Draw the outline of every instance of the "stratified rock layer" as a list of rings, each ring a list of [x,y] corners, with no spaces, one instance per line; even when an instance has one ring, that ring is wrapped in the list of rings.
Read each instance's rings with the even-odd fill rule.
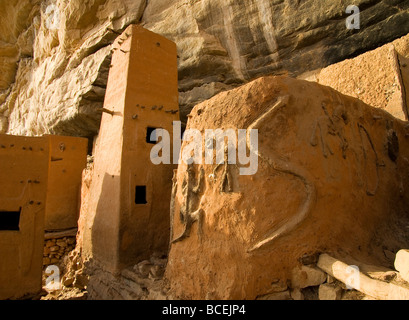
[[[292,270],[298,270],[303,257],[324,251],[338,257],[348,256],[369,264],[390,266],[383,250],[395,251],[407,246],[409,169],[408,164],[409,129],[404,121],[395,118],[385,111],[371,107],[354,98],[345,96],[330,88],[315,83],[283,77],[266,77],[221,94],[196,106],[188,123],[188,129],[199,129],[203,134],[205,129],[259,129],[259,171],[253,176],[239,176],[239,165],[180,165],[174,186],[173,213],[173,238],[166,275],[175,297],[192,299],[254,299],[274,292],[272,284],[292,282]],[[182,151],[190,145],[185,140]]]
[[[232,0],[226,1],[204,0],[199,1],[143,0],[100,0],[88,1],[72,0],[68,2],[64,0],[17,0],[12,2],[2,1],[0,8],[0,132],[27,135],[39,135],[46,133],[92,137],[98,132],[101,115],[97,110],[102,107],[111,57],[110,46],[114,39],[130,24],[138,24],[177,43],[179,58],[179,83],[181,116],[184,121],[194,105],[211,97],[218,93],[243,84],[259,76],[287,72],[294,75],[324,67],[376,47],[409,33],[409,0],[384,1],[374,0],[360,0],[353,3],[361,9],[360,30],[350,30],[346,28],[346,5],[340,1],[324,0],[246,1]]]
[[[5,25],[0,27],[7,29],[1,34],[0,51],[1,59],[6,59],[2,65],[0,80],[0,131],[18,135],[40,135],[46,133],[92,137],[98,132],[101,115],[98,111],[103,105],[111,57],[111,44],[115,39],[129,24],[139,22],[146,4],[145,0],[135,1],[125,0],[68,1],[28,1],[20,0],[17,5],[11,4],[3,4],[4,8],[1,12],[1,20]],[[8,21],[12,16],[18,23]],[[14,28],[8,29],[11,24]]]

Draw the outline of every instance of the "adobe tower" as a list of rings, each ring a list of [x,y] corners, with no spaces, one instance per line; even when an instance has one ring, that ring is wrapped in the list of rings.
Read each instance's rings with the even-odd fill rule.
[[[176,44],[139,26],[130,26],[114,43],[111,69],[109,75],[100,131],[95,148],[95,157],[93,177],[89,195],[88,216],[84,232],[83,251],[85,257],[92,258],[107,271],[116,272],[147,258],[154,252],[167,253],[169,242],[169,231],[170,227],[169,210],[174,165],[155,165],[151,162],[150,153],[156,141],[151,141],[151,136],[155,129],[166,129],[172,135],[173,122],[179,120],[177,67],[177,57]]]

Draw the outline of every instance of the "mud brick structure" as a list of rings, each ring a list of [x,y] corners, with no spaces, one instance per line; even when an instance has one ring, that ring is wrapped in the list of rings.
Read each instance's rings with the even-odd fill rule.
[[[44,240],[44,223],[47,187],[49,156],[49,141],[47,137],[32,138],[0,135],[0,270],[0,299],[9,299],[18,298],[39,292],[41,288],[42,263]]]
[[[384,252],[395,252],[408,246],[407,226],[409,222],[408,207],[408,188],[409,129],[406,122],[395,118],[383,110],[371,107],[359,100],[316,83],[283,77],[260,78],[237,89],[225,92],[194,107],[186,129],[196,130],[223,128],[258,130],[259,138],[258,152],[259,168],[253,176],[240,175],[238,166],[230,164],[221,169],[217,164],[181,164],[178,168],[172,202],[174,206],[173,239],[165,276],[169,281],[173,297],[187,299],[223,299],[231,300],[256,299],[273,293],[287,290],[287,286],[297,289],[312,285],[304,282],[306,272],[301,267],[303,257],[325,252],[338,259],[352,258],[369,265],[390,267],[391,261]],[[310,272],[316,286],[326,279],[319,273]],[[184,141],[181,153],[190,144]],[[247,136],[247,146],[250,151],[250,141]]]
[[[80,193],[82,174],[83,169],[85,169],[87,161],[87,156],[88,140],[83,138],[56,136],[48,136],[50,144],[50,162],[48,184],[46,213],[45,220],[45,231],[58,231],[76,228],[79,215],[80,201]]]
[[[407,48],[409,43],[409,35],[374,50],[367,52],[353,59],[346,60],[335,64],[323,69],[317,74],[318,82],[323,85],[329,86],[346,95],[353,96],[374,107],[383,109],[399,119],[408,121],[409,86],[409,68],[407,67],[409,60],[405,55],[405,48]]]
[[[86,223],[83,238],[83,253],[109,271],[116,272],[125,267],[147,258],[154,252],[168,253],[170,220],[169,215],[170,198],[174,165],[154,165],[150,158],[150,152],[156,142],[151,141],[151,134],[156,129],[162,128],[172,133],[173,122],[179,120],[177,73],[177,57],[176,44],[139,26],[131,26],[114,42],[112,62],[108,82],[99,137],[96,142],[94,168],[88,203]]]

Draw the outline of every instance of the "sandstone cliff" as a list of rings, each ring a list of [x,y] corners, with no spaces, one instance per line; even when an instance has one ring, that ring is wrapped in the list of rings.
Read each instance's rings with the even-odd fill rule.
[[[23,135],[38,135],[49,133],[92,137],[98,132],[100,117],[97,108],[102,108],[111,56],[110,44],[130,23],[137,23],[176,42],[178,46],[180,103],[183,118],[188,114],[194,105],[220,92],[237,86],[263,75],[287,72],[293,75],[323,67],[374,48],[409,32],[409,0],[384,1],[376,0],[360,0],[353,3],[361,8],[361,30],[348,30],[345,25],[347,1],[329,0],[238,1],[182,0],[175,1],[165,0],[91,0],[87,1],[39,0],[17,0],[12,2],[0,0],[0,132]]]

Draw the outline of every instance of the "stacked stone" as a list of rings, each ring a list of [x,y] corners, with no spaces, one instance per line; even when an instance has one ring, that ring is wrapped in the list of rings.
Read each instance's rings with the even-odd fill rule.
[[[64,238],[50,239],[45,241],[45,244],[43,258],[43,265],[46,266],[55,264],[59,264],[63,257],[70,253],[75,247],[76,239],[75,237],[62,237]]]
[[[362,299],[362,296],[355,290],[349,294],[347,294],[347,289],[345,285],[327,274],[316,266],[318,259],[318,255],[306,255],[300,259],[301,265],[293,270],[292,269],[290,281],[285,282],[278,280],[272,282],[271,293],[258,297],[257,300],[339,300],[344,299],[349,300]]]
[[[167,258],[159,253],[154,253],[151,258],[121,271],[120,276],[115,276],[108,272],[103,270],[93,262],[88,262],[87,267],[88,271],[92,270],[92,277],[87,286],[88,299],[93,300],[173,300],[173,297],[169,294],[169,290],[164,279],[164,274],[167,263]],[[77,276],[75,281],[80,283],[84,280]],[[63,285],[65,280],[71,282],[70,277],[63,278]]]
[[[86,290],[88,285],[89,277],[85,272],[85,268],[82,259],[80,251],[74,250],[69,253],[68,257],[67,266],[67,272],[63,277],[61,282],[65,288],[76,288],[80,290]]]
[[[354,266],[358,276],[355,280],[351,277],[354,273],[350,267],[341,261],[324,254],[319,257],[316,255],[306,255],[300,259],[301,265],[292,271],[290,281],[284,282],[277,280],[277,282],[273,281],[270,293],[256,298],[259,300],[407,300],[409,296],[409,250],[400,250],[396,255],[394,264],[396,270],[381,267],[369,266],[361,264],[360,268]],[[349,285],[345,284],[350,281]]]

